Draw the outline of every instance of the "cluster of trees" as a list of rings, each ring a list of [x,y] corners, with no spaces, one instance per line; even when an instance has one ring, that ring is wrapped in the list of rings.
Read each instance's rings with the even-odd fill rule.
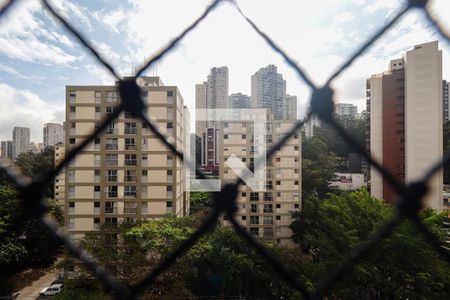
[[[195,296],[240,296],[255,299],[296,299],[301,296],[288,286],[255,251],[239,238],[232,228],[218,227],[200,240],[168,270],[163,273],[154,283],[150,284],[145,292],[147,297],[160,296],[168,298]],[[302,247],[298,249],[288,249],[272,244],[266,244],[304,283],[312,293],[318,281],[350,254],[353,248],[366,241],[368,236],[393,214],[393,207],[373,198],[365,190],[348,193],[330,193],[321,198],[310,194],[305,200],[302,211],[293,215],[294,221],[291,226],[294,233],[293,238]],[[350,298],[443,298],[450,293],[450,269],[447,264],[422,237],[412,224],[404,221],[390,236],[375,247],[368,257],[358,262],[351,272],[337,282],[326,296],[333,299]],[[147,272],[156,266],[162,258],[171,253],[196,230],[200,221],[197,217],[176,218],[170,215],[160,220],[155,220],[135,225],[125,224],[116,229],[104,227],[101,234],[94,233],[87,235],[82,244],[102,265],[128,286],[133,285]],[[438,234],[442,234],[441,229],[444,216],[427,209],[421,215],[422,221]],[[89,279],[85,272],[79,272],[79,279]]]
[[[12,276],[26,267],[49,264],[53,259],[52,255],[57,251],[59,244],[52,235],[42,228],[38,219],[26,214],[19,193],[8,180],[0,175],[0,291],[5,292],[11,291],[13,287],[12,281]],[[42,153],[38,154],[24,153],[19,156],[16,163],[25,175],[35,178],[42,176],[53,169],[53,148],[48,148]],[[47,203],[49,207],[49,216],[61,224],[63,221],[63,214],[61,208],[48,198]],[[47,192],[47,197],[53,193],[50,186]]]

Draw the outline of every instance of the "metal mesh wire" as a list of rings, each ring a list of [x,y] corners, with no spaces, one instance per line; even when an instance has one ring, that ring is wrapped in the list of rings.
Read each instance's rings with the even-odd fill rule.
[[[31,180],[20,173],[17,168],[5,161],[0,161],[0,173],[12,181],[20,193],[26,216],[39,218],[45,228],[64,244],[70,255],[80,260],[84,265],[103,285],[109,293],[118,299],[135,299],[159,275],[167,269],[200,238],[216,224],[221,214],[225,213],[238,234],[263,257],[288,285],[300,292],[304,299],[320,299],[340,277],[362,259],[383,239],[390,235],[394,229],[406,219],[411,220],[423,234],[426,239],[443,258],[450,264],[450,254],[440,246],[440,241],[420,220],[418,213],[423,206],[422,201],[427,192],[427,182],[442,166],[450,161],[450,156],[446,156],[436,163],[419,181],[405,185],[399,181],[367,153],[362,146],[357,143],[333,117],[333,90],[329,85],[378,39],[410,10],[415,9],[421,10],[430,24],[446,42],[450,42],[450,35],[430,11],[427,0],[407,0],[394,17],[354,52],[352,56],[334,72],[322,87],[316,86],[303,68],[242,12],[235,1],[225,0],[214,0],[194,22],[138,69],[134,78],[124,80],[81,33],[58,13],[48,0],[42,0],[43,5],[61,24],[69,32],[119,81],[119,90],[122,101],[116,112],[112,114],[86,139],[67,154],[62,162],[51,172],[42,178]],[[180,41],[212,12],[222,2],[229,2],[242,16],[271,49],[283,57],[286,62],[309,87],[312,91],[308,118],[315,115],[335,129],[349,145],[365,157],[372,167],[378,170],[400,196],[396,209],[396,213],[388,220],[362,244],[352,251],[348,257],[326,275],[316,286],[314,294],[309,294],[301,281],[295,276],[263,245],[251,235],[237,222],[234,216],[237,209],[236,201],[238,188],[242,182],[239,178],[235,183],[223,186],[222,191],[214,195],[214,207],[210,214],[202,223],[199,228],[172,253],[166,257],[137,284],[129,291],[101,267],[82,249],[60,230],[61,229],[45,216],[47,209],[44,202],[45,188],[63,168],[116,118],[124,111],[140,118],[165,146],[188,165],[192,169],[196,168],[193,163],[184,159],[183,154],[172,144],[166,140],[164,136],[142,111],[145,106],[135,79],[175,48]],[[267,151],[267,158],[271,158],[277,149],[285,144],[305,124],[305,120],[296,122],[289,132]],[[13,7],[16,1],[10,0],[0,9],[0,19]],[[194,169],[198,177],[206,178],[199,169]],[[260,159],[256,159],[255,168],[258,168]]]

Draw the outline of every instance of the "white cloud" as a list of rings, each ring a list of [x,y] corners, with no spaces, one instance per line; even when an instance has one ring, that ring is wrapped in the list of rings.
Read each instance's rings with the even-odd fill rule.
[[[57,122],[61,123],[64,119],[64,105],[55,105],[43,100],[37,95],[27,90],[23,90],[17,89],[7,84],[0,84],[0,92],[1,98],[0,105],[0,109],[3,113],[0,119],[0,140],[11,139],[12,135],[13,126],[22,126],[29,127],[31,131],[31,137],[33,141],[42,142],[42,132],[43,124],[47,122]]]
[[[77,57],[66,52],[61,46],[65,46],[70,48],[74,47],[70,40],[65,36],[59,33],[37,16],[41,13],[42,8],[38,2],[34,1],[20,1],[8,15],[0,21],[0,52],[11,58],[31,62],[35,62],[47,64],[67,64],[76,60]]]
[[[105,11],[103,10],[99,12],[94,12],[93,15],[96,19],[99,22],[105,25],[108,29],[117,34],[118,33],[125,27],[125,21],[129,20],[130,15],[130,11],[129,9],[125,10],[126,9],[119,8],[119,9],[112,11]]]
[[[93,80],[88,84],[96,85],[94,84],[107,85],[113,85],[115,81],[115,78],[111,75],[109,71],[102,66],[95,64],[86,64],[85,67],[91,76],[91,80]]]
[[[348,23],[350,21],[354,19],[354,16],[352,12],[348,11],[344,11],[336,16],[334,20],[335,23],[338,24]]]

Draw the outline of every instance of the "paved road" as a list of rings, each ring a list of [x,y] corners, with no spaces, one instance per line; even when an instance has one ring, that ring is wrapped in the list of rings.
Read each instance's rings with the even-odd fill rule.
[[[56,279],[57,275],[54,270],[46,273],[30,285],[26,286],[26,287],[19,291],[18,290],[19,294],[17,298],[19,300],[32,300],[39,299],[39,292],[44,288],[50,285],[52,281]]]

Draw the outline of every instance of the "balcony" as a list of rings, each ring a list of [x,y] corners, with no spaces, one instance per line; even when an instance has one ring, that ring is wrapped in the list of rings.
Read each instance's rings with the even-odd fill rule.
[[[132,198],[132,199],[137,197],[137,193],[135,192],[125,192],[124,194],[124,198],[128,199]]]
[[[94,214],[98,214],[96,215],[100,214],[100,207],[94,207]]]
[[[109,151],[117,151],[118,149],[118,144],[106,144],[105,147],[106,150]]]
[[[125,150],[137,150],[137,148],[135,144],[131,144],[129,145],[125,145]]]
[[[100,192],[98,191],[94,191],[94,197],[95,199],[99,199],[100,197]]]
[[[106,167],[107,166],[117,166],[118,164],[118,160],[116,159],[108,159],[110,160],[105,160]]]
[[[137,178],[137,176],[135,175],[125,175],[124,177],[124,181],[127,182],[136,182]]]
[[[124,133],[127,134],[137,134],[137,128],[133,127],[129,127],[131,128],[125,128]]]
[[[117,198],[118,194],[118,192],[116,191],[110,191],[107,193],[107,197],[110,198]]]
[[[107,128],[105,132],[107,134],[118,134],[118,129],[116,128]]]
[[[117,214],[118,210],[117,207],[105,207],[105,213],[112,214]]]
[[[127,166],[136,166],[137,164],[137,160],[135,159],[125,159],[124,163],[126,167]]]
[[[75,192],[73,191],[69,191],[68,196],[70,198],[75,198]]]
[[[70,215],[75,213],[75,208],[73,207],[69,207],[68,212],[69,216]]]
[[[273,228],[271,227],[267,227],[269,228],[264,228],[263,231],[263,237],[273,237]]]

